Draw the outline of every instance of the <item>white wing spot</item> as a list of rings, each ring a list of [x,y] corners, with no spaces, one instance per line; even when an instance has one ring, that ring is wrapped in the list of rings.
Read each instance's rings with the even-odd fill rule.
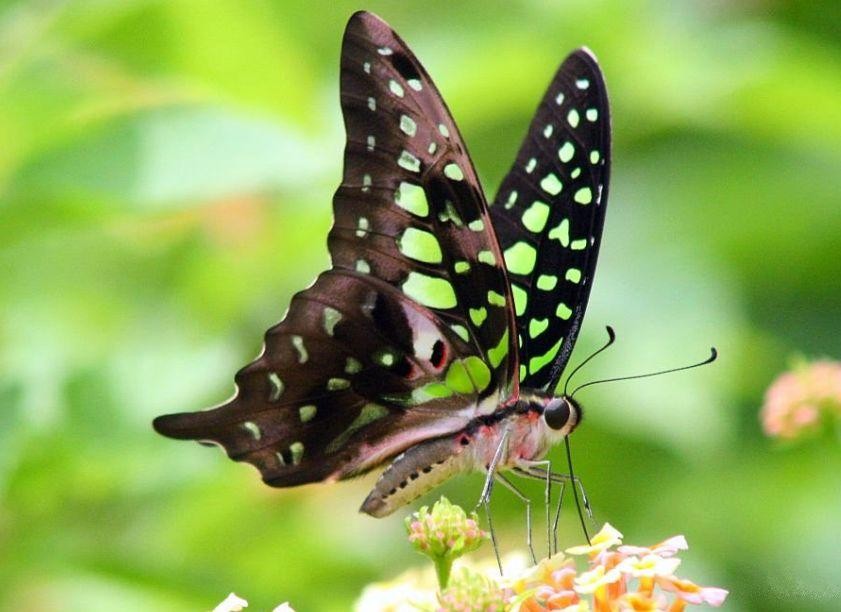
[[[262,432],[257,424],[251,421],[247,421],[242,423],[242,428],[250,433],[254,440],[260,440],[262,436]]]
[[[268,375],[268,379],[272,387],[271,392],[269,398],[270,401],[277,401],[283,393],[284,389],[284,384],[276,372],[270,372]]]
[[[416,79],[409,79],[408,78],[407,83],[413,90],[417,91],[421,91],[422,89],[422,84],[420,80]]]
[[[589,88],[590,83],[588,79],[582,78],[581,79],[577,79],[575,83],[577,88],[581,90],[584,90]]]
[[[364,174],[363,176],[361,192],[365,193],[370,192],[370,188],[372,183],[372,179],[370,174]]]
[[[366,237],[370,226],[368,219],[365,217],[360,217],[358,221],[358,228],[355,232],[357,237],[362,238]]]
[[[595,122],[598,118],[598,110],[595,108],[590,108],[585,111],[585,116],[587,120],[591,122]]]
[[[369,135],[367,138],[367,150],[370,152],[374,151],[376,143],[376,139],[373,135]]]
[[[360,273],[366,274],[370,274],[370,266],[366,260],[362,259],[358,259],[355,264],[355,270]]]
[[[567,116],[567,120],[570,126],[574,128],[578,126],[580,119],[578,111],[575,109],[571,109]]]
[[[564,93],[561,92],[556,96],[555,101],[558,106],[562,105],[565,97],[564,98]]]
[[[437,143],[433,142],[432,141],[429,145],[428,150],[428,155],[432,155],[436,152],[437,148]]]
[[[404,114],[405,115],[401,115],[400,122],[400,129],[406,134],[411,137],[414,137],[417,131],[417,125],[415,121],[409,116]]]
[[[370,74],[371,72],[371,63],[366,61],[366,62],[363,63],[363,69],[365,73]]]
[[[548,139],[549,138],[550,138],[553,132],[553,125],[549,124],[547,124],[544,128],[543,133],[544,137]]]
[[[532,173],[536,167],[537,163],[537,162],[536,158],[532,157],[533,158],[530,158],[525,167],[526,172],[528,173]]]
[[[447,126],[442,123],[439,123],[438,128],[439,132],[443,137],[448,138],[450,134],[448,129]]]
[[[387,56],[392,55],[393,51],[389,47],[385,47],[385,46],[378,49],[378,53],[383,56]]]
[[[376,100],[372,97],[368,97],[367,102],[368,108],[372,111],[376,111]]]
[[[395,95],[402,98],[404,95],[404,90],[402,86],[398,82],[393,79],[389,80],[389,90]]]

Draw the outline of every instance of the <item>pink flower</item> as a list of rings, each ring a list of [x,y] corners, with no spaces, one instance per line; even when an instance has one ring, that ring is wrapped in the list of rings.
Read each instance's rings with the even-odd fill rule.
[[[841,363],[830,361],[816,361],[780,375],[767,390],[761,416],[764,431],[769,436],[784,439],[793,439],[818,428],[823,415],[841,417]]]

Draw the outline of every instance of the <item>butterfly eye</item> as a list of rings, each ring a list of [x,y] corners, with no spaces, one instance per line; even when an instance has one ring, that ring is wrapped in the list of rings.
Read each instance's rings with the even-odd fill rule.
[[[574,409],[569,401],[565,397],[551,399],[545,408],[543,413],[544,419],[549,427],[555,430],[560,430],[567,426],[570,420],[571,412]]]

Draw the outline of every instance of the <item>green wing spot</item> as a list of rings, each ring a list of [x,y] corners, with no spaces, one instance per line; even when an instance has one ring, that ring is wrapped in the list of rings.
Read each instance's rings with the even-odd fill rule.
[[[289,448],[292,456],[292,464],[297,465],[301,462],[304,452],[304,447],[303,443],[298,441],[291,444]]]
[[[595,122],[598,118],[598,110],[595,108],[590,108],[585,111],[585,115],[588,121],[593,122]]]
[[[508,348],[509,340],[509,332],[507,328],[499,342],[495,347],[490,348],[487,352],[487,356],[490,363],[493,368],[497,368],[502,362],[508,353],[509,347]]]
[[[579,283],[581,279],[582,274],[580,269],[576,268],[569,268],[566,272],[565,278],[569,281],[575,283]]]
[[[523,214],[522,219],[523,224],[530,232],[537,233],[543,231],[549,216],[550,210],[549,205],[536,199],[532,204]]]
[[[519,370],[519,376],[520,380],[523,380],[527,375],[527,368],[525,364],[521,364]]]
[[[456,295],[450,282],[444,279],[428,276],[414,271],[409,273],[407,279],[401,287],[407,296],[421,304],[430,308],[448,309],[453,308],[458,304]]]
[[[503,307],[507,304],[504,296],[490,289],[487,293],[487,298],[489,305]]]
[[[477,257],[479,262],[494,266],[496,265],[496,259],[493,253],[489,250],[480,250]]]
[[[533,271],[536,260],[536,251],[534,247],[523,241],[516,243],[505,251],[504,255],[507,269],[514,274],[527,275]]]
[[[465,261],[458,261],[454,263],[454,271],[458,274],[465,274],[469,272],[471,268],[469,262]]]
[[[374,354],[373,359],[375,362],[385,367],[391,367],[395,364],[395,354],[387,350],[382,350]]]
[[[415,121],[410,117],[406,115],[401,115],[400,122],[400,129],[406,134],[411,137],[414,137],[417,131],[417,125]]]
[[[590,160],[591,164],[595,165],[596,164],[600,161],[600,152],[597,150],[593,150],[590,154]]]
[[[325,307],[323,313],[323,322],[326,334],[332,337],[334,334],[335,327],[342,317],[342,314],[337,310],[331,307]]]
[[[445,204],[445,210],[439,213],[439,218],[441,222],[451,221],[458,227],[463,227],[464,224],[453,204],[451,201],[447,200]]]
[[[524,289],[517,285],[512,283],[511,285],[514,301],[516,316],[522,316],[526,310],[528,298],[527,293]]]
[[[366,274],[370,273],[370,266],[367,261],[361,259],[357,259],[355,266],[355,270],[360,273]]]
[[[563,340],[561,337],[547,352],[540,356],[532,357],[529,362],[529,370],[532,375],[536,374],[540,370],[548,364],[553,361],[559,350]]]
[[[344,390],[350,387],[350,381],[346,379],[342,378],[330,378],[327,383],[327,389],[330,391]]]
[[[563,185],[559,178],[554,173],[550,173],[541,180],[540,185],[543,190],[553,196],[558,194],[562,191]]]
[[[484,232],[484,224],[481,218],[475,220],[468,223],[468,228],[473,231],[478,232]]]
[[[436,381],[428,383],[412,391],[411,396],[410,403],[415,405],[425,403],[432,400],[446,398],[453,395],[453,389],[445,383]]]
[[[296,350],[298,354],[298,362],[301,364],[306,363],[308,359],[308,352],[304,344],[303,336],[298,335],[291,335],[291,341],[293,346]]]
[[[367,425],[388,415],[389,411],[383,406],[371,403],[366,405],[361,409],[359,414],[349,426],[347,429],[334,439],[326,446],[325,451],[328,454],[334,453],[345,445],[348,439],[358,430]]]
[[[558,239],[563,247],[568,247],[570,243],[570,237],[569,232],[570,226],[570,222],[568,218],[564,218],[559,225],[551,230],[548,235],[549,239]]]
[[[579,112],[575,109],[571,109],[567,116],[567,120],[570,126],[574,128],[578,126],[580,119]]]
[[[570,174],[571,179],[575,179],[579,177],[581,173],[581,168],[579,167],[575,167]]]
[[[269,382],[271,383],[272,387],[270,394],[269,400],[273,402],[278,400],[282,394],[285,388],[284,383],[276,372],[270,372],[268,375]]]
[[[562,302],[557,305],[556,311],[556,316],[564,320],[568,320],[572,314],[572,310],[564,303]]]
[[[316,405],[304,405],[299,408],[299,417],[301,422],[304,423],[308,422],[314,418],[316,414],[317,410]]]
[[[397,163],[401,167],[412,172],[419,172],[420,168],[420,161],[417,157],[405,150],[404,149],[401,153]]]
[[[548,327],[549,323],[548,319],[531,319],[529,323],[529,334],[531,338],[535,338],[545,331]]]
[[[347,357],[346,361],[345,370],[346,374],[354,374],[359,372],[362,368],[361,362],[356,359],[352,357]]]
[[[438,129],[440,133],[443,137],[448,138],[450,134],[448,129],[447,126],[442,123],[438,124]]]
[[[538,289],[546,291],[550,291],[554,289],[558,282],[557,276],[551,275],[540,275],[537,280],[537,285]]]
[[[515,204],[517,200],[518,196],[518,192],[513,189],[503,207],[507,210],[511,209]]]
[[[584,205],[590,204],[592,201],[592,190],[588,187],[582,187],[575,192],[573,199],[578,203]]]
[[[469,309],[469,313],[471,320],[476,327],[480,327],[487,317],[487,308],[481,307],[476,309],[472,308]]]
[[[401,237],[397,238],[397,244],[400,251],[403,255],[418,261],[426,263],[438,264],[443,261],[443,257],[441,249],[437,239],[432,233],[422,230],[410,227],[405,230]]]
[[[474,356],[470,356],[462,360],[457,360],[451,363],[447,371],[445,378],[445,384],[456,393],[465,394],[471,394],[483,391],[490,384],[491,378],[491,373],[487,366],[479,357]]]
[[[571,250],[584,250],[587,245],[587,239],[583,238],[571,241],[570,246]]]
[[[466,342],[470,341],[469,340],[469,333],[466,327],[462,325],[458,324],[452,324],[450,327],[454,332]]]
[[[410,87],[416,91],[421,91],[422,89],[422,84],[420,80],[416,79],[409,79],[408,78],[407,83]]]
[[[567,163],[573,158],[575,150],[574,145],[570,141],[566,141],[559,150],[558,154],[560,159],[563,163]]]
[[[429,213],[429,207],[424,188],[417,185],[403,181],[400,184],[395,194],[395,202],[402,208],[419,217],[427,217]]]
[[[451,179],[456,181],[460,181],[464,179],[464,175],[462,169],[455,163],[450,163],[445,166],[444,171],[444,175]]]

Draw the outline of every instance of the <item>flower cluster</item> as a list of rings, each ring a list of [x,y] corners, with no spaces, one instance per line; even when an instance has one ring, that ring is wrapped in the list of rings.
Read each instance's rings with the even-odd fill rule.
[[[699,586],[674,574],[681,561],[677,556],[678,551],[689,549],[684,537],[676,536],[650,547],[622,546],[622,534],[607,523],[588,545],[567,549],[569,558],[559,554],[545,560],[526,572],[510,585],[514,593],[520,595],[519,610],[531,612],[550,610],[609,612],[639,610],[651,610],[679,612],[689,604],[706,604],[717,607],[723,604],[728,592],[721,588]],[[578,572],[572,557],[586,557],[588,565],[585,571]]]
[[[430,557],[435,565],[439,580],[439,584],[443,590],[447,585],[452,564],[454,560],[469,552],[477,549],[489,535],[479,528],[477,515],[474,511],[469,517],[462,508],[449,502],[444,496],[430,509],[426,505],[406,519],[406,527],[409,534],[409,540],[418,551]]]
[[[562,610],[568,612],[619,612],[645,610],[680,612],[688,605],[721,606],[729,593],[725,589],[704,587],[674,575],[681,562],[677,552],[689,549],[684,536],[676,536],[649,547],[622,545],[622,534],[607,523],[587,545],[570,548],[528,569],[506,563],[506,578],[499,577],[495,563],[462,567],[453,574],[448,587],[434,594],[431,574],[414,570],[389,583],[369,586],[356,606],[356,612],[424,610],[428,612],[480,611],[485,612],[541,612],[549,610]],[[434,532],[436,512],[425,514],[428,529]],[[581,568],[577,567],[576,559],[581,559]]]
[[[829,418],[841,418],[841,363],[825,360],[803,364],[779,376],[767,390],[764,404],[761,411],[761,419],[765,433],[769,436],[790,441],[805,434],[818,430],[822,419]]]
[[[230,593],[225,600],[224,600],[213,609],[213,612],[240,612],[248,606],[248,602],[234,593]],[[293,608],[287,603],[285,602],[274,608],[273,612],[295,612]]]

